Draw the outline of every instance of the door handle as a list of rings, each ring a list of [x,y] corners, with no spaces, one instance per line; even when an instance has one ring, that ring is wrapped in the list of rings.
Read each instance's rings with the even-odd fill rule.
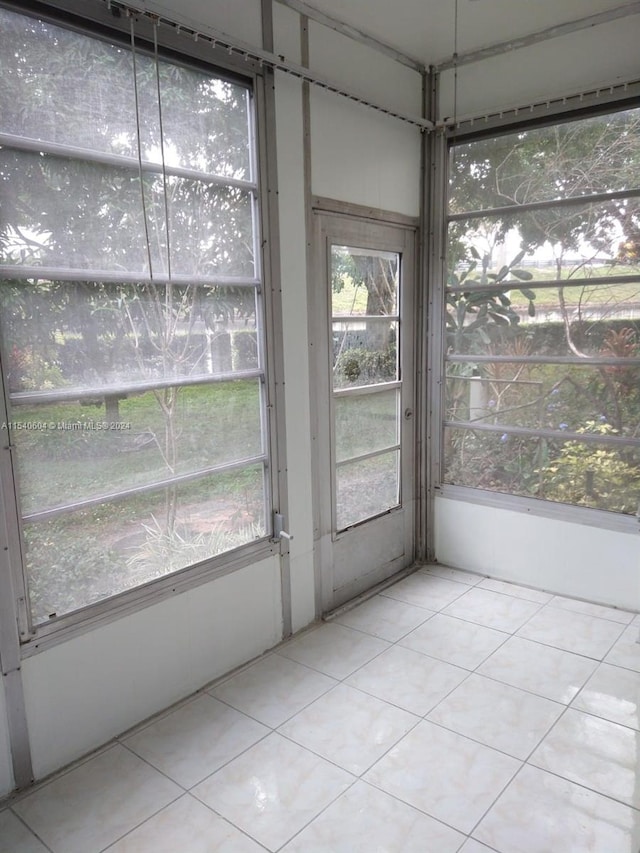
[[[410,408],[406,408],[404,412],[404,417],[406,420],[410,420],[413,416],[413,410]]]

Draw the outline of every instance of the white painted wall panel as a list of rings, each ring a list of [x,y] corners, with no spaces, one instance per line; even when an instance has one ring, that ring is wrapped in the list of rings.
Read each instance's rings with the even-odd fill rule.
[[[381,105],[397,111],[420,117],[422,97],[422,79],[419,73],[372,49],[337,32],[311,21],[309,26],[310,48],[310,68],[315,73],[337,83],[356,94],[360,94]]]
[[[435,548],[437,560],[444,564],[483,573],[499,579],[536,587],[555,593],[640,611],[640,533],[623,533],[509,510],[444,498],[436,498]]]
[[[274,38],[274,53],[284,56],[286,60],[297,64],[301,64],[300,41],[300,17],[298,13],[274,1],[273,8]]]
[[[4,797],[13,790],[14,784],[6,716],[6,707],[4,685],[4,679],[0,679],[0,798]]]
[[[262,43],[261,11],[260,0],[226,0],[226,2],[209,2],[209,0],[145,0],[140,4],[142,8],[162,13],[169,19],[193,28],[205,30],[207,26],[254,46],[261,47]]]
[[[313,194],[414,216],[419,215],[420,161],[420,133],[418,129],[361,106],[312,87],[311,94],[312,190]]]
[[[465,66],[458,69],[457,97],[457,117],[475,116],[509,107],[524,105],[551,97],[578,93],[597,86],[638,78],[640,74],[639,48],[640,40],[640,15],[634,15],[619,21],[615,21]],[[450,71],[441,75],[441,104],[440,117],[453,116],[454,73]]]
[[[290,544],[293,630],[297,631],[310,623],[315,616],[313,553],[313,533],[309,359],[308,349],[305,212],[301,82],[279,73],[276,77],[276,99],[279,199],[279,211],[285,378],[288,485],[289,493],[289,531],[294,537]]]
[[[35,655],[23,662],[24,689],[35,776],[40,778],[97,747],[132,726],[276,644],[282,635],[279,559],[274,557],[179,595]]]

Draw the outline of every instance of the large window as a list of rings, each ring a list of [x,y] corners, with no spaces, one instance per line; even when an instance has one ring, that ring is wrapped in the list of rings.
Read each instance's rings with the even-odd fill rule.
[[[0,52],[3,72],[0,93],[0,325],[6,406],[3,444],[11,443],[16,506],[30,616],[37,625],[266,536],[269,523],[265,384],[252,94],[247,84],[163,58],[138,44],[116,44],[0,9]]]
[[[632,514],[638,512],[640,497],[640,109],[452,145],[450,156],[446,313],[444,483]]]

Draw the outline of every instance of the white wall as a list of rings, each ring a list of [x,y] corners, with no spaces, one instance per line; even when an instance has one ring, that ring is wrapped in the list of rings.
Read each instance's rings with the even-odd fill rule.
[[[4,679],[0,678],[0,798],[11,792],[14,786],[12,767],[7,726],[4,684]]]
[[[39,653],[23,662],[23,679],[35,777],[40,778],[102,744],[118,734],[276,644],[282,637],[279,559],[274,557],[220,578]]]
[[[640,64],[638,57],[640,38],[640,15],[633,15],[626,18],[550,40],[459,68],[457,74],[457,117],[476,116],[510,107],[525,106],[533,102],[580,92],[605,85],[640,77]],[[440,118],[453,116],[454,72],[449,70],[441,75]]]
[[[312,193],[316,195],[414,216],[419,215],[420,163],[421,134],[418,129],[339,96],[311,86]],[[382,106],[414,116],[420,116],[422,78],[417,73],[370,49],[312,22],[310,26],[310,66],[314,72]]]
[[[437,560],[443,564],[471,570],[504,580],[544,589],[551,592],[629,609],[640,610],[640,529],[634,533],[626,533],[459,500],[437,497],[435,505],[436,527],[435,548]]]

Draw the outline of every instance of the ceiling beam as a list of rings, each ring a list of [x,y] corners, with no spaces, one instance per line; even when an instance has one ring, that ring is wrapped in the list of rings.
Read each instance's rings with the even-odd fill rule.
[[[290,8],[316,22],[336,31],[381,53],[419,73],[425,70],[424,64],[369,34],[323,12],[301,0],[277,0],[280,4]]]
[[[436,71],[444,71],[486,59],[584,29],[596,26],[629,16],[640,13],[640,3],[636,0],[609,10],[551,27],[511,40],[502,42],[450,58],[435,65]]]

